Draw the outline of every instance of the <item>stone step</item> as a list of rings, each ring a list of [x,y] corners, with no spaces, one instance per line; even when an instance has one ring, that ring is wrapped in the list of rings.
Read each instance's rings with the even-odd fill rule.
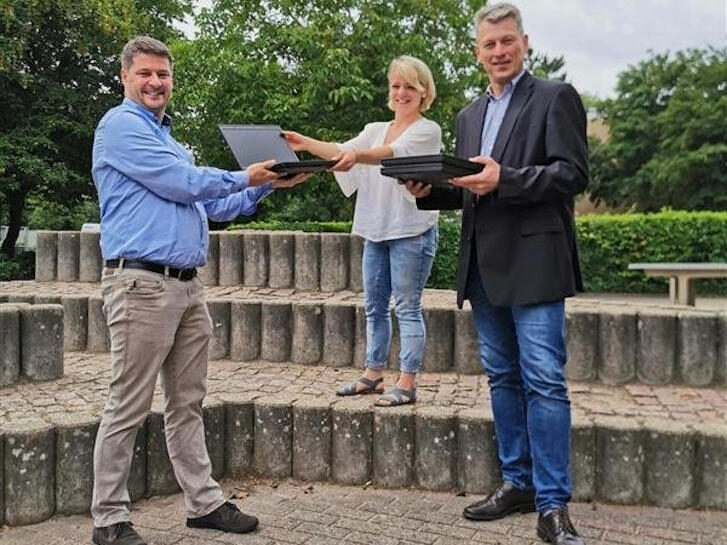
[[[727,313],[711,310],[653,305],[636,305],[571,298],[567,302],[568,375],[571,380],[598,381],[608,384],[683,384],[691,386],[724,386],[727,382]],[[365,318],[360,293],[345,291],[330,293],[264,288],[237,287],[208,287],[207,298],[215,328],[210,350],[212,358],[231,358],[240,362],[260,358],[268,361],[345,367],[359,364],[365,360]],[[64,308],[65,350],[108,351],[109,343],[98,284],[49,282],[0,282],[0,301],[19,301],[62,304]],[[446,290],[425,290],[423,302],[428,335],[423,370],[433,372],[481,373],[478,346],[469,308],[456,309],[454,292]],[[396,368],[399,348],[398,329],[393,311],[394,328],[388,367]]]
[[[211,361],[204,412],[208,446],[216,477],[252,474],[264,477],[360,484],[370,481],[383,488],[415,487],[483,494],[499,480],[487,385],[484,377],[441,373],[422,373],[415,407],[373,408],[371,396],[338,399],[333,393],[336,384],[356,378],[358,369],[250,361]],[[723,389],[631,385],[609,386],[597,383],[571,384],[574,499],[674,507],[702,507],[727,511],[727,392]],[[1,454],[2,523],[18,525],[35,523],[52,515],[85,512],[90,504],[93,440],[110,378],[109,357],[103,354],[66,353],[65,377],[51,382],[14,385],[3,389],[0,396]],[[165,449],[161,411],[161,392],[157,392],[150,416],[138,435],[129,487],[133,499],[177,491]],[[390,385],[395,374],[388,372],[386,380]]]
[[[63,374],[64,330],[64,307],[60,304],[31,304],[22,302],[20,303],[0,303],[0,388],[21,381],[40,381],[60,378]]]
[[[244,231],[210,232],[207,264],[199,269],[202,281],[209,286],[234,286],[243,285],[249,287],[291,288],[332,292],[350,289],[356,291],[362,291],[361,269],[363,238],[346,233],[313,233],[286,231]],[[38,231],[36,235],[36,252],[35,277],[37,281],[86,282],[99,282],[102,274],[102,261],[98,233],[67,231]]]

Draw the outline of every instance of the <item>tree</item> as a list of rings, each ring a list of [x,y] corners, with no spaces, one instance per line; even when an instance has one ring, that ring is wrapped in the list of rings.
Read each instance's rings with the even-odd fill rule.
[[[29,196],[68,205],[81,200],[83,196],[95,193],[90,182],[90,158],[94,127],[104,112],[118,101],[122,94],[118,76],[119,71],[118,56],[125,41],[136,33],[152,32],[164,40],[180,35],[170,27],[171,22],[191,11],[189,0],[142,1],[124,0],[0,0],[0,12],[3,16],[0,45],[0,151],[0,218],[7,211],[9,231],[0,251],[12,257]]]
[[[566,81],[567,77],[565,70],[565,63],[563,57],[551,57],[544,53],[540,52],[534,52],[532,48],[529,48],[525,64],[526,69],[530,71],[535,76],[547,79],[562,81]]]
[[[638,210],[653,211],[663,208],[724,210],[727,206],[727,98],[727,49],[707,49],[655,55],[620,74],[617,89],[617,97],[598,104],[609,126],[609,139],[606,143],[592,142],[591,155],[592,182],[590,189],[592,197],[615,206],[632,206]]]
[[[178,117],[177,134],[192,147],[201,162],[228,168],[237,168],[216,127],[221,123],[277,124],[324,140],[341,141],[354,137],[368,122],[392,119],[387,106],[387,66],[395,56],[406,54],[421,58],[432,69],[438,95],[428,116],[442,125],[445,150],[452,151],[454,122],[457,112],[485,89],[487,78],[475,61],[472,36],[473,14],[482,4],[481,0],[279,0],[219,0],[195,19],[200,33],[194,41],[175,44],[177,90],[173,104]],[[275,192],[268,207],[269,216],[284,220],[331,220],[351,218],[352,203],[339,193],[329,174],[319,175],[295,191]],[[549,73],[562,69],[562,59],[537,58],[532,65]]]
[[[237,168],[216,127],[221,123],[272,123],[326,140],[343,141],[357,134],[367,122],[390,119],[392,114],[387,108],[387,70],[389,62],[400,53],[414,55],[425,61],[434,72],[438,95],[430,116],[441,123],[451,149],[451,123],[458,109],[465,104],[464,90],[483,83],[472,53],[471,16],[481,1],[469,0],[342,0],[334,3],[329,0],[217,0],[211,9],[205,10],[195,19],[199,30],[195,41],[176,44],[174,54],[178,61],[176,73],[178,88],[173,104],[178,117],[177,134],[192,147],[201,162],[229,168]],[[271,206],[277,219],[314,219],[327,220],[350,218],[352,206],[333,185],[330,173],[317,176],[299,190],[273,194]]]

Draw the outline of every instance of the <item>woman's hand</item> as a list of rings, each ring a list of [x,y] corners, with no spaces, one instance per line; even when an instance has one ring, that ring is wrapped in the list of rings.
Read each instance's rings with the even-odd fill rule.
[[[310,173],[301,173],[287,179],[279,178],[272,182],[272,188],[275,189],[289,188],[304,182],[310,178],[314,174]]]
[[[357,153],[352,150],[350,151],[344,151],[338,154],[330,159],[338,162],[329,170],[335,171],[339,171],[343,172],[348,171],[357,163]]]
[[[294,151],[308,151],[310,138],[309,138],[294,131],[282,131],[283,136]]]

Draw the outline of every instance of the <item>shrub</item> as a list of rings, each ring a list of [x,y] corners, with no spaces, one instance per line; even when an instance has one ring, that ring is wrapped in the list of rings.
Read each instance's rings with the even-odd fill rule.
[[[288,230],[310,232],[350,232],[352,224],[351,222],[315,222],[311,221],[299,222],[288,222],[273,220],[271,221],[248,222],[243,224],[238,224],[228,227],[228,230],[269,230],[273,231]]]
[[[99,222],[99,206],[96,200],[91,198],[87,198],[78,203],[68,204],[59,202],[36,199],[29,203],[29,209],[27,223],[31,229],[44,230],[80,230],[83,224],[88,222],[93,223]]]
[[[713,212],[663,211],[658,213],[646,214],[590,215],[578,218],[577,222],[579,247],[586,291],[597,292],[631,292],[664,293],[668,285],[668,278],[647,278],[642,271],[628,271],[628,263],[641,262],[727,262],[727,212]],[[701,293],[727,293],[727,280],[700,280],[697,290]]]
[[[440,216],[439,227],[439,243],[432,270],[427,286],[431,288],[450,289],[456,289],[461,221],[459,214],[444,213]]]
[[[35,252],[18,252],[14,258],[9,258],[0,253],[0,281],[21,280],[33,280],[35,271]]]

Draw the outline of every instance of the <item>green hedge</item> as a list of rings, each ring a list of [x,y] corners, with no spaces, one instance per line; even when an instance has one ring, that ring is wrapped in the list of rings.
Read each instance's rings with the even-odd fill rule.
[[[639,262],[727,262],[727,212],[701,212],[665,211],[649,214],[590,215],[577,218],[578,239],[586,291],[604,292],[666,293],[669,281],[665,278],[647,278],[642,271],[628,271],[628,264]],[[697,293],[727,294],[727,279],[709,280],[698,280]]]
[[[288,230],[310,232],[350,232],[352,224],[351,222],[284,222],[278,221],[256,222],[248,222],[248,223],[232,225],[227,230],[271,230],[275,231],[284,230]]]
[[[666,211],[650,214],[587,215],[577,219],[578,239],[586,291],[595,292],[667,293],[668,280],[664,278],[647,278],[642,271],[628,271],[628,264],[636,262],[727,262],[727,212],[694,212]],[[435,288],[454,289],[456,284],[460,223],[458,214],[443,213],[440,220],[440,234],[439,247],[428,286]],[[352,225],[348,222],[308,222],[302,223],[258,222],[231,227],[235,229],[297,230],[312,232],[349,232]],[[700,294],[727,294],[727,279],[700,280],[697,289]]]

